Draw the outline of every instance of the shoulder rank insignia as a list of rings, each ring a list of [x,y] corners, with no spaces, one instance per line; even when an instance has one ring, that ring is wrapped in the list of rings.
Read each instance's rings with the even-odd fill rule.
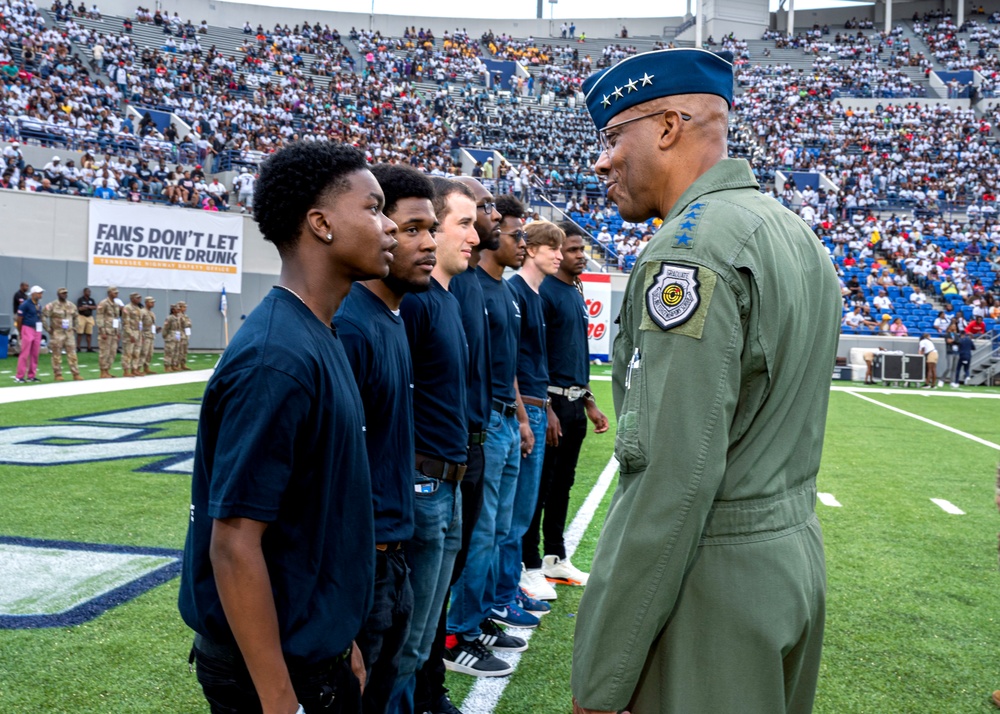
[[[701,302],[699,293],[698,268],[664,262],[660,266],[659,272],[646,292],[646,306],[649,317],[661,330],[668,330],[683,324],[695,314]]]

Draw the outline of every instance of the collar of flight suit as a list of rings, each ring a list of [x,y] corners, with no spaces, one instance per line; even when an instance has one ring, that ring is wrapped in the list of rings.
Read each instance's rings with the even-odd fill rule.
[[[752,188],[759,191],[759,185],[747,161],[743,159],[723,159],[698,178],[682,195],[664,218],[663,222],[667,223],[677,217],[694,202],[704,195],[724,190],[743,188]]]

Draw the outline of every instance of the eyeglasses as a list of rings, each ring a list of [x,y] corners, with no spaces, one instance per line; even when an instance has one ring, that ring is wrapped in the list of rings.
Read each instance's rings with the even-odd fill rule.
[[[525,240],[527,236],[526,231],[522,230],[518,230],[511,233],[505,233],[501,232],[500,235],[506,235],[511,236],[517,241]]]
[[[492,214],[496,206],[495,202],[487,202],[481,205],[477,205],[477,209],[481,209],[488,215]]]
[[[613,150],[617,136],[611,138],[606,134],[611,130],[616,129],[632,122],[635,122],[643,119],[662,115],[667,110],[664,109],[656,112],[625,120],[621,122],[607,126],[598,131],[598,142],[601,149],[601,153],[606,153],[610,154]],[[691,120],[692,116],[686,113],[680,112],[682,120],[687,121]]]

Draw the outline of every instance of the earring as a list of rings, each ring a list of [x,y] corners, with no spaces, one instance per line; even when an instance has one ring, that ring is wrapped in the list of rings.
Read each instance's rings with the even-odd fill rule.
[[[332,242],[333,237],[331,232],[326,235],[326,239],[328,242]]]

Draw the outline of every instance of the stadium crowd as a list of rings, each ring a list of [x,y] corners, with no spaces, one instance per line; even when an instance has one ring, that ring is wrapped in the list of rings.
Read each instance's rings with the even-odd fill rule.
[[[537,188],[589,206],[567,205],[568,212],[590,232],[610,262],[629,269],[650,227],[624,225],[618,216],[600,216],[600,185],[590,168],[598,153],[589,117],[575,105],[581,80],[591,72],[635,53],[633,45],[607,43],[595,59],[579,44],[561,45],[488,32],[476,42],[462,29],[436,35],[431,29],[406,28],[398,39],[352,28],[347,36],[363,59],[358,67],[338,30],[310,22],[266,28],[244,23],[242,43],[233,50],[203,47],[208,25],[138,7],[133,21],[163,29],[163,46],[137,40],[128,17],[120,30],[92,22],[101,12],[55,1],[51,9],[59,24],[50,28],[30,0],[3,0],[7,33],[0,35],[0,64],[5,77],[4,132],[8,137],[84,152],[78,160],[51,159],[41,168],[26,164],[16,141],[0,157],[0,187],[135,201],[155,201],[211,210],[248,209],[254,172],[261,159],[295,139],[345,141],[361,148],[371,162],[401,161],[434,175],[455,174],[461,146],[491,146],[512,163],[476,169],[490,187],[529,199]],[[816,227],[831,215],[836,229],[829,238],[866,227],[880,211],[910,212],[919,220],[964,210],[967,235],[993,216],[1000,156],[993,134],[1000,108],[990,105],[984,115],[956,106],[893,103],[868,109],[851,108],[850,97],[909,98],[927,94],[902,68],[931,66],[931,60],[913,49],[899,27],[890,33],[864,32],[863,22],[851,22],[841,31],[818,27],[792,38],[766,33],[777,48],[793,46],[814,57],[810,71],[779,64],[754,64],[747,42],[727,35],[720,45],[736,55],[739,93],[734,108],[731,145],[752,160],[760,183]],[[914,19],[934,58],[947,64],[974,42],[991,62],[997,31],[972,19],[959,29],[944,14]],[[513,78],[506,88],[491,81],[481,58],[517,59],[529,67],[530,78]],[[792,181],[775,182],[777,172],[820,172],[839,188],[804,194]],[[90,47],[97,76],[92,78],[72,48]],[[225,186],[206,171],[237,170],[234,184]],[[524,99],[549,94],[558,99],[554,107],[538,108]],[[183,122],[156,122],[149,111],[170,112]],[[959,234],[953,240],[961,251],[971,241]],[[438,83],[436,91],[420,87],[422,80]],[[144,114],[123,115],[126,103]],[[989,240],[980,243],[989,264]]]

